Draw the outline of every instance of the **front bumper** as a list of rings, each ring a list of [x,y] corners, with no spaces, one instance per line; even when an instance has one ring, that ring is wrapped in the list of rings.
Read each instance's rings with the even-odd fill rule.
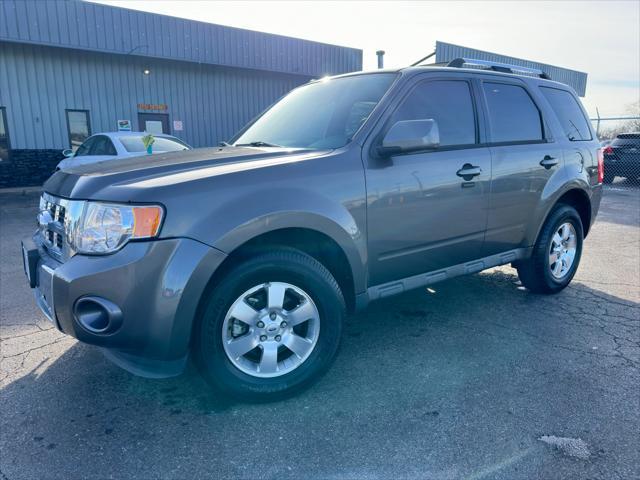
[[[199,301],[213,273],[225,258],[224,253],[194,240],[182,238],[130,243],[114,254],[102,256],[77,255],[62,264],[48,254],[36,237],[23,239],[23,258],[26,272],[38,304],[43,312],[59,330],[83,342],[106,348],[119,365],[139,375],[152,376],[168,376],[180,373],[188,355],[192,327]],[[78,318],[83,316],[78,308],[79,300],[88,298],[102,301],[120,312],[119,322],[103,330],[89,328]]]

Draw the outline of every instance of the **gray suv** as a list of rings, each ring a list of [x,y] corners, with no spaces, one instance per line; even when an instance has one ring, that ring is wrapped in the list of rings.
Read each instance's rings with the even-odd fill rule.
[[[80,341],[100,346],[114,362],[136,374],[158,377],[180,374],[191,356],[212,387],[245,400],[273,400],[304,388],[328,368],[337,354],[345,314],[363,309],[373,300],[510,262],[517,270],[523,285],[535,293],[554,294],[568,285],[578,268],[584,240],[599,208],[604,171],[601,150],[577,96],[568,86],[546,79],[542,72],[461,59],[448,65],[349,74],[312,82],[293,90],[220,147],[110,161],[56,172],[44,185],[35,236],[23,240],[24,267],[39,306],[58,329]]]

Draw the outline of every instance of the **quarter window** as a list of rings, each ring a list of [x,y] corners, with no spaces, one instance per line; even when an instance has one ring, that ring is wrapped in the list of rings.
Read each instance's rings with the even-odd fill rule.
[[[556,115],[567,138],[572,141],[588,140],[592,139],[591,131],[583,112],[573,95],[567,91],[548,87],[541,87],[541,91],[548,101]]]
[[[8,159],[10,147],[6,117],[6,111],[5,107],[0,107],[0,161],[7,161]]]
[[[484,82],[483,87],[485,96],[487,101],[492,143],[515,142],[524,142],[539,141],[543,139],[542,122],[540,112],[525,89],[519,86],[507,84]]]
[[[78,148],[91,134],[89,115],[89,110],[66,110],[67,122],[70,146],[74,153]]]
[[[476,143],[476,126],[473,102],[469,85],[466,81],[454,80],[437,80],[425,82],[417,86],[404,101],[392,117],[390,125],[403,120],[409,120],[432,119],[436,121],[440,137],[440,146],[456,146],[471,145]]]

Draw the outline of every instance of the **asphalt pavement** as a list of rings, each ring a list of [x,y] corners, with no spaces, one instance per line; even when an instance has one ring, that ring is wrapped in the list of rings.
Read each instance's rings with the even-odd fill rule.
[[[581,266],[571,286],[556,296],[533,295],[518,285],[515,270],[504,266],[381,301],[348,321],[340,354],[328,374],[314,387],[290,400],[264,405],[235,404],[214,396],[192,369],[179,378],[163,380],[140,379],[114,366],[95,348],[58,333],[36,308],[22,270],[19,239],[34,230],[37,194],[0,193],[0,479],[160,478],[359,479],[640,479],[640,191],[620,183],[606,189],[599,217],[585,244]]]

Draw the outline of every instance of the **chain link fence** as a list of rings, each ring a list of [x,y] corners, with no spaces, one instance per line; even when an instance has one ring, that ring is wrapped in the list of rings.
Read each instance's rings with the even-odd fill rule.
[[[632,116],[602,117],[598,114],[596,118],[591,118],[604,151],[605,175],[604,180],[605,184],[614,185],[618,187],[640,187],[640,116]]]

